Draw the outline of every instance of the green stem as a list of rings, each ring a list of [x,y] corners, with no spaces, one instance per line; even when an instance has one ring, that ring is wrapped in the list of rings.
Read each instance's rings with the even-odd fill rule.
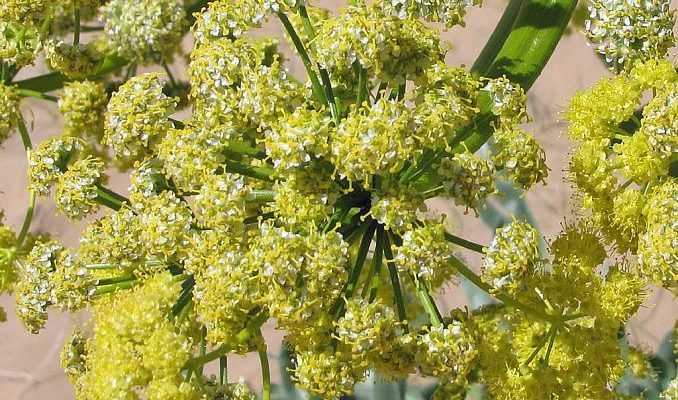
[[[382,238],[384,246],[383,248],[388,268],[398,314],[399,320],[405,324],[404,327],[406,331],[408,330],[407,319],[405,308],[404,300],[396,265],[395,265],[390,241],[382,225],[380,225],[378,233]]]
[[[16,248],[20,249],[23,245],[25,241],[32,222],[36,200],[36,195],[33,191],[29,191],[29,199],[28,204],[22,225],[17,240]],[[32,149],[32,142],[22,115],[18,115],[16,118],[16,122],[24,148],[26,153],[27,161],[30,162],[30,160]]]
[[[479,244],[473,242],[454,235],[449,233],[445,232],[445,239],[450,242],[465,248],[472,251],[482,254],[484,254],[483,249],[486,247]]]
[[[119,276],[116,277],[106,278],[98,280],[97,285],[100,286],[105,286],[118,283],[134,280],[134,276],[130,274],[127,274]]]
[[[129,280],[113,284],[108,285],[96,286],[94,295],[101,295],[116,292],[120,290],[124,290],[129,289],[133,287],[137,279]]]
[[[227,357],[225,356],[220,356],[219,359],[219,386],[222,387],[226,384],[228,379],[227,376],[228,375],[227,370]]]
[[[540,340],[535,348],[535,349],[524,363],[525,366],[528,366],[534,359],[539,353],[546,344],[547,342],[551,337],[552,336],[555,329],[555,325],[553,324],[552,324],[549,329],[546,335],[543,336]]]
[[[367,278],[365,285],[361,294],[361,297],[365,297],[369,290],[369,302],[372,303],[376,297],[377,293],[379,278],[381,272],[383,261],[383,237],[377,233],[372,265]]]
[[[74,27],[73,42],[73,46],[78,46],[80,42],[80,8],[78,2],[78,0],[73,0]]]
[[[512,29],[508,35],[501,49],[497,54],[493,62],[487,70],[487,76],[496,78],[504,75],[527,91],[537,79],[553,53],[568,23],[577,4],[577,0],[524,0],[519,10]]]
[[[57,102],[58,101],[58,97],[50,95],[37,91],[26,89],[17,89],[17,92],[20,96],[25,97],[30,97],[49,101],[53,102]]]
[[[274,172],[272,168],[263,166],[254,166],[238,162],[231,160],[227,160],[224,166],[224,172],[236,173],[241,175],[250,177],[261,180],[269,181],[273,180],[272,176]]]
[[[424,281],[419,277],[413,276],[412,279],[414,280],[418,295],[421,303],[429,317],[431,323],[434,327],[438,327],[442,326],[442,317]]]
[[[164,63],[163,61],[162,66],[168,77],[173,88],[173,89],[177,89],[178,87],[177,81],[175,79],[169,67],[165,61]]]
[[[358,84],[356,102],[356,107],[361,107],[363,103],[367,97],[367,82],[366,71],[358,61],[356,61],[358,68]]]
[[[549,360],[553,349],[556,337],[558,333],[558,328],[556,327],[551,334],[548,346],[547,351],[544,357],[544,362],[548,365]]]
[[[320,65],[316,63],[324,88],[325,95],[333,118],[336,126],[338,126],[340,121],[339,114],[334,95],[330,77],[328,71]],[[300,4],[298,11],[301,18],[304,29],[311,40],[315,39],[316,33],[305,6]]]
[[[113,191],[98,184],[97,185],[97,196],[95,200],[100,204],[110,208],[117,211],[125,204],[129,204],[129,200],[125,197],[116,193]]]
[[[279,11],[278,16],[280,20],[291,39],[304,65],[312,85],[312,89],[315,97],[322,104],[329,106],[329,102],[314,70],[313,65],[303,43],[296,32],[293,26],[286,15]]]
[[[262,379],[262,400],[270,400],[271,396],[271,382],[270,369],[266,349],[265,345],[263,349],[259,350],[258,353],[261,367]],[[261,332],[258,333],[261,335]]]
[[[487,71],[504,44],[514,24],[521,6],[524,0],[511,0],[507,6],[501,18],[484,47],[472,66],[471,71],[483,75],[487,73]]]
[[[342,298],[338,299],[338,300],[330,314],[342,315],[345,307],[345,302],[344,298],[347,300],[351,298],[355,290],[363,268],[373,237],[377,227],[377,221],[371,220],[364,233],[357,253],[355,263],[343,292]]]
[[[249,145],[243,142],[231,140],[225,152],[240,155],[244,155],[252,157],[256,159],[265,159],[266,155],[265,151]]]

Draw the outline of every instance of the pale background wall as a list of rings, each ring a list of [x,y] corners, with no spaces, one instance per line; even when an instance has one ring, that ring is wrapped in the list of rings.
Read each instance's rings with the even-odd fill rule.
[[[551,171],[547,186],[539,186],[526,195],[526,199],[544,235],[548,237],[557,233],[566,217],[571,217],[570,202],[571,190],[564,178],[563,168],[567,166],[568,141],[560,115],[569,98],[577,91],[588,86],[607,73],[581,35],[575,33],[563,39],[546,69],[529,94],[530,112],[535,119],[530,128],[545,149]],[[13,400],[54,399],[72,399],[73,393],[59,366],[58,359],[63,342],[75,325],[87,322],[87,314],[69,315],[51,312],[47,328],[39,335],[30,335],[24,331],[14,315],[13,298],[0,295],[0,303],[9,313],[9,322],[0,325],[0,399]],[[19,138],[15,134],[0,151],[0,207],[6,210],[8,223],[18,230],[22,220],[27,200],[26,186],[25,157]],[[456,28],[443,35],[454,44],[447,61],[451,64],[471,64],[497,22],[505,4],[505,0],[488,0],[484,8],[470,10],[465,29]],[[644,308],[633,320],[631,330],[635,342],[652,349],[678,317],[678,302],[665,290],[652,290]],[[41,199],[38,204],[32,227],[34,231],[45,230],[62,239],[66,245],[75,246],[84,224],[74,224],[56,214],[53,201]],[[27,99],[24,103],[24,114],[33,126],[32,138],[37,142],[60,132],[60,118],[53,104]],[[462,236],[484,243],[489,243],[491,232],[478,219],[463,215],[449,203],[436,200],[433,205],[436,209],[457,215],[458,232],[463,232]],[[259,381],[259,365],[254,356],[237,360],[229,360],[229,373],[232,381],[241,376],[255,384]],[[268,324],[264,332],[270,343],[269,350],[275,381],[278,373],[275,360],[282,335]],[[451,287],[438,302],[446,308],[465,302],[461,288]],[[110,187],[123,192],[129,183],[126,177],[113,175],[110,180]],[[335,10],[346,2],[339,0],[316,0],[317,4]],[[291,55],[290,69],[296,76],[303,76],[303,66]],[[30,76],[46,71],[39,66],[21,76]],[[270,24],[266,31],[279,33],[281,28],[276,24]],[[477,268],[479,259],[469,253],[468,260]],[[283,46],[287,55],[291,53],[283,40]],[[184,67],[178,65],[172,68],[177,72]]]

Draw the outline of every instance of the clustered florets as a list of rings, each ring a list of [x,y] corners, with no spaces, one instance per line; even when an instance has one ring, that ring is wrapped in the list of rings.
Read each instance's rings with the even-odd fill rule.
[[[596,47],[596,51],[601,55],[612,70],[621,70],[632,66],[637,60],[652,59],[662,59],[675,42],[673,27],[675,23],[675,13],[670,8],[670,0],[593,0],[589,6],[590,18],[586,22],[586,32],[589,39]]]
[[[547,179],[546,153],[522,125],[529,122],[526,90],[508,77],[488,78],[444,62],[448,46],[430,23],[461,26],[467,8],[480,0],[354,0],[336,16],[303,0],[212,0],[190,17],[195,5],[172,0],[7,1],[0,3],[0,143],[18,127],[29,155],[29,190],[40,197],[53,193],[58,210],[71,219],[90,219],[74,252],[55,241],[0,226],[0,292],[16,292],[18,316],[31,333],[44,328],[50,306],[73,312],[89,306],[94,314],[91,332],[75,332],[66,343],[60,359],[79,400],[146,398],[150,400],[256,399],[245,383],[204,377],[203,364],[231,354],[258,352],[265,372],[266,346],[260,327],[271,318],[284,334],[292,381],[312,395],[332,400],[352,395],[356,385],[374,372],[389,379],[405,379],[413,373],[434,378],[440,383],[432,399],[463,399],[470,383],[483,383],[492,399],[615,399],[613,388],[626,367],[617,334],[643,302],[647,283],[656,283],[676,292],[678,257],[678,188],[674,177],[678,139],[678,73],[669,61],[661,61],[674,38],[667,29],[674,21],[665,1],[593,1],[589,35],[612,68],[623,72],[574,97],[566,114],[576,145],[569,172],[585,210],[545,247],[536,228],[517,220],[499,228],[487,248],[447,233],[444,220],[427,217],[426,200],[440,195],[477,214],[506,179],[523,191]],[[57,102],[64,121],[63,133],[32,147],[19,112],[19,96],[53,97],[12,82],[15,71],[32,62],[41,49],[49,66],[65,80]],[[476,309],[440,313],[434,295],[458,280],[459,273],[503,303]],[[280,20],[310,79],[304,83],[292,76],[275,39],[254,39],[247,32],[274,17]],[[90,20],[100,14],[104,32],[89,43],[66,40],[78,20]],[[168,64],[178,54],[190,20],[194,39],[185,76],[175,79]],[[130,175],[127,198],[105,187],[108,161]],[[454,243],[484,255],[481,274],[477,277],[454,253]],[[168,76],[153,72],[136,75],[136,65],[162,64]],[[482,153],[478,133],[494,137]],[[114,211],[93,218],[101,204]],[[126,62],[117,81],[107,77]],[[622,255],[616,263],[605,262],[609,255]]]
[[[676,240],[676,227],[666,220],[676,207],[675,181],[670,172],[678,146],[678,132],[674,126],[678,105],[671,100],[674,96],[678,75],[668,61],[650,61],[637,65],[627,73],[603,80],[589,90],[578,94],[573,100],[567,113],[570,124],[570,135],[579,142],[571,161],[571,177],[581,193],[583,205],[593,212],[592,219],[597,228],[604,232],[606,239],[621,251],[639,254],[641,261],[639,267],[658,283],[675,290],[675,251],[668,250]],[[642,107],[641,100],[647,90],[653,90],[654,96],[642,109],[642,120],[638,119],[635,108]]]

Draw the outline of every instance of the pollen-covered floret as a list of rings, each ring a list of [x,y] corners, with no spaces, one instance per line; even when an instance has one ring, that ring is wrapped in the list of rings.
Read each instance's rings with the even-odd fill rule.
[[[593,0],[589,6],[590,18],[586,22],[586,31],[588,39],[596,46],[596,51],[601,54],[611,69],[619,71],[633,65],[634,61],[652,59],[662,59],[675,42],[673,31],[675,20],[675,13],[670,8],[670,0],[637,1],[633,0]]]
[[[49,16],[49,9],[51,5],[51,2],[46,0],[4,0],[0,5],[0,20],[4,21],[8,21],[19,24],[35,25],[39,25],[45,18]]]
[[[411,127],[411,113],[403,102],[381,99],[366,110],[359,108],[353,108],[351,112],[340,124],[335,135],[331,141],[332,153],[330,157],[339,175],[353,181],[368,183],[372,175],[378,174],[395,173],[404,165],[405,161],[415,154],[419,150],[409,128]]]
[[[351,299],[346,304],[346,310],[344,314],[335,324],[335,334],[339,342],[349,347],[352,353],[362,359],[365,355],[369,357],[376,353],[389,351],[399,329],[399,322],[393,309],[379,302],[369,303],[362,299]]]
[[[384,226],[386,230],[391,230],[397,233],[402,233],[407,232],[414,228],[418,220],[417,213],[425,211],[424,197],[411,188],[403,187],[391,187],[383,191],[374,191],[371,195],[371,206],[370,213],[374,219]]]
[[[169,258],[186,248],[193,218],[189,206],[170,191],[164,191],[156,196],[133,203],[133,208],[138,214],[141,228],[139,239],[143,244],[149,254]]]
[[[60,364],[71,384],[75,384],[80,377],[86,372],[86,366],[85,366],[87,354],[86,343],[86,339],[81,331],[76,330],[69,336],[64,345],[60,355]]]
[[[179,327],[176,319],[170,317],[171,309],[179,295],[181,286],[179,281],[172,277],[167,271],[153,277],[131,290],[116,294],[97,302],[94,308],[94,335],[88,341],[86,347],[85,373],[75,383],[76,397],[95,400],[132,398],[141,395],[150,399],[160,399],[163,393],[171,393],[174,399],[196,399],[200,396],[174,396],[198,389],[190,382],[182,382],[181,370],[192,355],[193,342]]]
[[[74,136],[84,138],[89,136],[100,140],[103,134],[104,118],[108,97],[104,87],[100,82],[86,81],[74,81],[66,84],[60,97],[58,102],[59,110],[63,117],[64,121],[64,133],[68,136]]]
[[[397,248],[394,260],[400,270],[412,274],[416,277],[426,279],[434,287],[439,287],[453,278],[454,273],[448,260],[452,253],[452,248],[445,239],[445,231],[443,223],[428,223],[421,227],[409,230],[402,235],[402,245]]]
[[[248,312],[254,309],[266,288],[260,286],[257,276],[257,265],[248,261],[245,256],[246,248],[224,231],[213,230],[202,232],[193,238],[193,249],[186,261],[186,269],[193,274],[195,279],[194,298],[197,319],[207,328],[207,341],[216,344],[231,344],[236,353],[246,353],[254,348],[255,342],[236,343],[237,333],[244,328],[249,318]]]
[[[426,327],[417,334],[417,351],[415,356],[420,372],[425,375],[435,377],[444,381],[463,385],[467,383],[467,376],[474,367],[478,353],[473,326],[467,316],[462,319],[453,319],[446,321],[441,325]]]
[[[48,195],[52,186],[67,169],[68,164],[82,149],[82,144],[78,138],[67,136],[55,136],[41,142],[37,149],[30,154],[28,175],[29,177],[29,189],[40,195],[44,196]]]
[[[339,196],[339,187],[331,179],[328,168],[313,164],[305,168],[290,171],[285,180],[276,182],[273,187],[275,194],[273,201],[270,206],[274,210],[279,221],[284,224],[289,230],[305,229],[309,226],[316,226],[331,215],[332,207]]]
[[[184,191],[195,191],[201,187],[225,160],[224,150],[230,138],[235,137],[237,133],[235,125],[222,125],[211,127],[190,125],[182,129],[170,129],[157,147],[157,156],[163,163],[163,169],[167,176],[173,180],[177,187]]]
[[[328,142],[331,130],[330,123],[331,119],[328,114],[300,107],[264,132],[264,143],[267,155],[273,162],[274,167],[282,171],[292,168],[299,167],[310,162],[317,156],[325,155],[329,149]]]
[[[327,20],[320,29],[313,43],[312,51],[316,60],[334,76],[341,77],[352,77],[352,65],[357,61],[372,76],[379,80],[400,83],[404,82],[405,77],[413,79],[421,75],[425,69],[444,58],[445,50],[436,31],[416,20],[402,21],[396,17],[387,15],[376,5],[359,4],[349,7],[337,17]]]
[[[509,178],[523,189],[528,190],[538,182],[544,183],[548,174],[548,168],[546,165],[546,155],[537,141],[528,133],[519,128],[514,129],[502,129],[495,131],[494,135],[495,143],[495,152],[492,159],[496,168],[505,170]]]
[[[259,265],[262,283],[267,289],[265,300],[272,317],[276,318],[279,326],[283,328],[303,328],[326,313],[338,298],[346,280],[346,265],[348,261],[348,245],[337,232],[320,233],[313,231],[304,236],[275,227],[268,222],[261,224],[260,231],[261,235],[252,246],[249,256],[251,261]]]
[[[413,119],[416,135],[425,147],[433,149],[440,148],[450,151],[450,147],[459,131],[470,123],[473,117],[479,112],[473,103],[476,98],[479,85],[479,81],[462,68],[452,68],[440,61],[425,71],[422,84],[415,93],[416,110],[413,114]]]
[[[49,66],[54,70],[62,74],[70,79],[83,79],[88,76],[93,75],[103,58],[103,54],[99,50],[95,42],[84,44],[73,45],[59,40],[49,40],[44,45],[45,57]]]
[[[457,25],[464,26],[464,18],[468,7],[473,6],[480,6],[483,0],[380,0],[380,4],[386,14],[396,16],[401,19],[412,18],[421,18],[430,22],[438,22],[443,24],[449,29]]]
[[[139,160],[154,149],[157,142],[174,127],[168,117],[173,113],[177,103],[178,99],[167,97],[163,92],[163,84],[158,73],[147,73],[132,78],[122,85],[112,96],[108,104],[105,121],[104,142],[109,145],[117,158],[129,160]]]
[[[103,217],[87,226],[81,237],[77,256],[86,264],[109,264],[121,270],[135,270],[142,266],[145,253],[143,244],[139,239],[141,228],[139,217],[128,207],[124,207],[119,210]]]
[[[526,122],[528,118],[527,111],[527,97],[524,90],[518,85],[511,82],[507,77],[502,77],[493,80],[489,80],[481,90],[489,95],[492,113],[499,117],[500,123],[508,127],[519,123]]]
[[[104,163],[99,159],[93,157],[89,157],[77,161],[70,165],[67,171],[62,174],[57,180],[55,197],[57,209],[69,218],[79,220],[90,214],[98,209],[99,204],[95,201],[98,195],[97,185],[105,180],[104,171]]]
[[[143,63],[165,60],[171,57],[178,47],[186,27],[185,12],[182,6],[175,0],[112,0],[102,7],[102,20],[104,24],[104,31],[112,47],[120,56],[133,61]]]
[[[0,146],[8,138],[16,123],[16,119],[21,117],[19,109],[19,97],[13,88],[2,83],[0,83]]]
[[[191,53],[188,72],[191,85],[191,98],[195,99],[195,109],[204,121],[219,124],[232,120],[252,122],[256,125],[262,122],[271,122],[278,119],[284,110],[292,110],[294,105],[299,103],[298,97],[301,88],[288,74],[276,49],[277,42],[269,40],[254,41],[243,38],[233,41],[224,38],[208,42],[195,47]]]
[[[365,379],[367,370],[366,366],[344,356],[343,353],[327,350],[322,352],[305,352],[296,354],[296,366],[293,371],[293,378],[298,386],[317,396],[327,399],[337,400],[342,396],[353,394],[355,384]]]
[[[674,292],[678,291],[678,184],[673,180],[668,180],[653,188],[644,210],[647,220],[647,230],[640,238],[638,248],[638,257],[640,271],[645,277],[663,285]]]
[[[96,281],[91,278],[87,270],[61,245],[53,241],[37,244],[26,258],[20,265],[18,281],[15,288],[16,292],[16,313],[28,331],[32,333],[38,333],[46,323],[48,306],[56,305],[62,309],[74,311],[83,307],[93,293],[94,286]]]
[[[193,31],[197,42],[201,44],[216,38],[238,38],[252,28],[261,26],[269,14],[290,11],[299,4],[305,4],[304,0],[218,0],[209,2],[208,6],[197,16]]]
[[[234,233],[239,231],[247,214],[246,203],[251,190],[248,186],[244,177],[238,175],[225,173],[221,175],[210,175],[206,180],[193,200],[192,207],[197,222],[203,227],[227,229],[231,229]]]
[[[565,225],[561,232],[550,244],[550,251],[553,256],[556,263],[569,263],[568,259],[574,258],[578,259],[575,263],[580,265],[584,269],[592,270],[604,262],[607,256],[607,253],[600,237],[599,233],[595,228],[591,220],[584,219],[574,224],[569,224]]]
[[[486,248],[482,274],[482,279],[495,288],[515,295],[524,289],[526,278],[539,273],[541,261],[539,250],[539,240],[537,231],[531,226],[525,222],[515,221],[501,228],[497,229],[496,234],[490,246]]]
[[[481,207],[487,197],[494,193],[496,189],[494,177],[495,168],[492,162],[483,159],[477,155],[469,152],[457,153],[451,158],[443,158],[439,164],[437,171],[442,179],[443,194],[452,197],[457,205],[463,205],[467,210],[470,208],[476,210]]]

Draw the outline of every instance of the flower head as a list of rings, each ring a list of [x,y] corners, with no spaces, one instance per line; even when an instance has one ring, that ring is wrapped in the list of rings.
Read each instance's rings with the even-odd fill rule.
[[[108,102],[108,98],[104,87],[101,83],[89,81],[74,81],[66,84],[58,102],[59,110],[64,119],[64,131],[66,135],[79,137],[83,138],[90,137],[101,139],[103,134],[104,120],[104,113]]]
[[[670,8],[670,1],[666,0],[637,1],[631,0],[594,0],[589,7],[590,19],[586,21],[586,31],[588,39],[596,46],[596,51],[602,55],[611,69],[620,70],[633,65],[634,61],[652,59],[662,59],[675,42],[673,31],[675,20],[674,12]]]
[[[130,79],[125,83],[112,95],[107,108],[104,130],[104,142],[111,147],[116,157],[123,159],[134,160],[140,159],[154,148],[157,143],[173,126],[168,117],[174,110],[178,99],[168,97],[162,92],[163,86],[158,73],[147,73]]]
[[[121,56],[134,61],[143,63],[169,59],[177,49],[185,28],[185,12],[182,6],[175,0],[110,0],[102,9],[102,19],[104,23],[104,30],[113,49]]]
[[[98,196],[97,185],[101,183],[105,178],[103,170],[105,165],[100,159],[89,157],[77,161],[70,165],[67,171],[62,174],[57,180],[55,197],[58,210],[59,210],[71,219],[81,219],[97,210],[99,205],[95,200]]]

